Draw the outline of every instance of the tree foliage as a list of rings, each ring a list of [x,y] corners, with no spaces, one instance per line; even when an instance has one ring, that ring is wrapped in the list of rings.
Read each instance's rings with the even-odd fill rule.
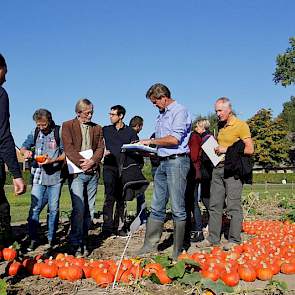
[[[287,48],[286,52],[282,54],[279,54],[276,59],[276,67],[273,80],[276,84],[281,83],[281,85],[286,87],[287,86],[293,84],[295,84],[295,37],[291,37],[289,40],[290,46],[291,47]]]
[[[283,105],[283,110],[281,114],[278,116],[281,118],[285,121],[288,126],[288,131],[291,132],[295,132],[295,96],[291,96],[290,101],[285,102]]]
[[[286,136],[288,133],[288,129],[286,124],[280,117],[273,119],[272,115],[272,111],[269,109],[261,109],[251,118],[248,121],[255,147],[254,158],[255,162],[260,165],[264,167],[270,166],[277,166],[288,162],[289,155],[288,154],[290,146],[289,142]]]

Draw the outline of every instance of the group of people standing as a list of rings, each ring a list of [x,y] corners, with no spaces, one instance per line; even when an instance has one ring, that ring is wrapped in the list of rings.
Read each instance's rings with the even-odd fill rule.
[[[240,241],[242,217],[241,196],[245,173],[243,157],[248,159],[254,150],[249,129],[246,123],[236,118],[233,113],[230,100],[224,97],[217,99],[215,109],[219,122],[218,145],[215,152],[226,157],[215,168],[200,147],[212,135],[209,130],[210,125],[208,120],[202,119],[195,121],[193,125],[188,110],[172,98],[169,88],[162,84],[158,83],[151,86],[145,96],[159,111],[156,121],[155,132],[151,138],[139,140],[138,135],[143,126],[143,119],[137,115],[131,119],[129,126],[124,123],[125,109],[122,105],[111,106],[109,114],[111,125],[102,127],[92,121],[94,106],[90,100],[82,99],[77,102],[75,108],[75,118],[65,122],[60,126],[55,124],[51,112],[45,109],[37,109],[33,116],[36,126],[28,136],[22,145],[21,150],[25,158],[32,160],[32,180],[31,203],[28,220],[30,243],[28,250],[33,250],[39,244],[38,237],[39,216],[43,208],[48,204],[48,247],[53,247],[56,241],[56,233],[59,215],[59,200],[64,179],[67,178],[72,204],[71,227],[69,238],[70,253],[88,255],[88,231],[94,218],[96,196],[101,163],[103,163],[103,177],[105,192],[105,199],[103,207],[103,219],[102,236],[106,238],[112,235],[124,236],[128,233],[125,225],[127,180],[130,175],[139,177],[136,183],[142,185],[140,189],[136,188],[137,212],[142,212],[146,183],[140,171],[144,164],[142,155],[135,153],[121,153],[122,145],[138,141],[144,145],[157,147],[157,156],[152,158],[154,181],[154,189],[150,213],[146,226],[144,244],[137,254],[141,255],[156,251],[162,234],[166,213],[166,207],[170,197],[174,228],[172,257],[176,259],[182,250],[193,240],[200,248],[220,244],[222,213],[226,202],[227,212],[231,219],[228,242],[224,247],[228,250]],[[5,161],[14,178],[15,194],[25,193],[25,186],[16,158],[13,138],[10,133],[8,99],[5,89],[0,86],[0,162],[1,167],[0,182],[0,195],[1,232],[11,233],[9,207],[4,190],[5,177],[4,166]],[[199,203],[199,198],[204,203],[209,219],[209,236],[204,240],[202,219]],[[4,84],[7,67],[4,57],[0,54],[0,85]],[[66,159],[77,170],[67,171]],[[199,185],[201,194],[196,198],[195,190]],[[38,156],[44,156],[43,161],[38,161]],[[144,221],[148,218],[144,210]],[[138,169],[129,171],[130,167]],[[125,160],[128,164],[124,167]]]

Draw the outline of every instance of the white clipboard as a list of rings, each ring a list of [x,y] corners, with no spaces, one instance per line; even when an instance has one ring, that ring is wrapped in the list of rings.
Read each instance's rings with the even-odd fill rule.
[[[69,174],[81,173],[84,171],[77,167],[67,156],[66,158]],[[91,159],[91,158],[93,155],[93,150],[91,149],[90,149],[83,151],[79,152],[81,156],[85,158],[86,159]]]
[[[218,163],[224,160],[224,155],[221,155],[219,156],[216,154],[214,149],[219,146],[218,142],[216,140],[213,136],[210,136],[203,144],[201,147],[202,149],[207,155],[211,161],[214,166],[216,167]]]

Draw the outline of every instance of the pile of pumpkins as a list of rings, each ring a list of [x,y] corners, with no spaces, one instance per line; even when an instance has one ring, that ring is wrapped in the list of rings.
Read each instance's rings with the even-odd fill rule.
[[[252,282],[257,279],[262,280],[271,280],[274,275],[281,273],[290,275],[295,274],[295,224],[287,222],[260,220],[262,221],[243,222],[243,231],[250,235],[255,235],[255,237],[251,238],[239,245],[234,246],[230,251],[225,252],[219,247],[214,247],[208,252],[202,251],[194,253],[190,255],[186,253],[182,253],[178,259],[192,259],[200,265],[202,277],[208,278],[214,281],[221,279],[227,286],[237,286],[240,280],[247,282]]]
[[[236,286],[240,280],[247,282],[252,282],[257,279],[262,280],[271,280],[273,276],[279,273],[290,274],[295,274],[295,224],[277,221],[262,220],[262,221],[243,222],[243,231],[253,237],[239,245],[234,246],[230,251],[223,251],[221,247],[214,247],[209,250],[201,250],[190,254],[183,252],[178,258],[178,260],[193,261],[198,263],[199,266],[193,271],[199,271],[202,277],[216,281],[220,278],[227,286]],[[131,284],[145,277],[149,277],[154,274],[162,284],[167,284],[173,281],[168,275],[166,270],[161,264],[151,261],[143,266],[141,259],[124,259],[118,271],[119,262],[111,259],[107,260],[88,260],[82,257],[75,257],[71,255],[60,253],[53,258],[44,259],[39,255],[33,258],[27,257],[21,259],[17,257],[17,251],[11,248],[5,248],[0,251],[0,258],[9,261],[6,271],[9,276],[15,276],[21,271],[25,271],[31,275],[37,275],[47,278],[53,278],[58,277],[63,280],[74,281],[84,278],[92,278],[101,287],[106,287],[114,282],[115,275],[117,274],[116,280],[118,283]]]
[[[30,275],[38,275],[42,277],[51,279],[52,278],[58,277],[63,280],[74,281],[86,278],[92,278],[101,287],[105,287],[114,282],[115,276],[118,283],[130,284],[144,277],[148,277],[155,273],[162,284],[172,283],[172,281],[167,275],[165,268],[160,265],[161,264],[151,262],[142,267],[140,259],[124,259],[121,264],[119,270],[118,269],[119,261],[111,260],[88,260],[82,257],[74,257],[74,256],[61,253],[57,254],[55,258],[51,257],[43,260],[42,255],[38,255],[33,258],[28,257],[22,258],[24,259],[17,258],[17,251],[11,247],[2,249],[0,257],[9,262],[6,268],[6,272],[8,276],[14,276],[24,271]]]

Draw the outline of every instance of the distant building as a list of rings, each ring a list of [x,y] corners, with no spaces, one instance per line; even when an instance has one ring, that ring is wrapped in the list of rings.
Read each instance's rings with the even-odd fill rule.
[[[21,169],[23,171],[28,170],[30,169],[28,160],[24,158],[20,151],[20,149],[16,146],[15,146],[17,158]],[[5,170],[8,171],[8,169],[6,165],[5,166]]]

